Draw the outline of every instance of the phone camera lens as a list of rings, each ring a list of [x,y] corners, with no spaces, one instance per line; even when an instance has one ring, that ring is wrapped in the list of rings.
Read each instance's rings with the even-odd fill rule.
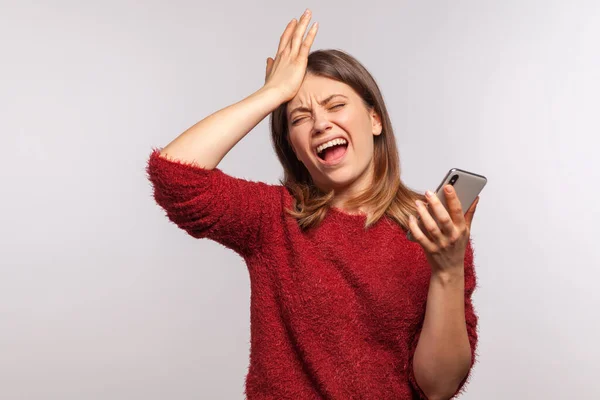
[[[449,183],[452,185],[454,185],[454,183],[458,180],[459,176],[460,175],[453,175]]]

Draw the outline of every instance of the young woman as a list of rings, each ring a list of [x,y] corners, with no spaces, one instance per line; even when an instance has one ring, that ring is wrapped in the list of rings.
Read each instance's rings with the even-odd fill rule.
[[[435,196],[424,196],[407,188],[400,180],[399,159],[391,124],[380,90],[371,75],[356,59],[339,50],[309,52],[319,27],[315,24],[306,32],[311,18],[309,9],[298,21],[293,19],[282,34],[276,56],[267,60],[265,84],[261,89],[241,101],[223,109],[192,126],[163,149],[153,149],[147,167],[157,203],[166,210],[168,218],[195,238],[209,238],[239,253],[248,265],[251,287],[251,352],[245,392],[248,399],[447,399],[461,392],[474,361],[477,338],[477,320],[470,298],[476,284],[469,230],[477,201],[464,216],[459,202],[452,190],[446,192],[449,213]],[[271,131],[275,150],[285,171],[281,186],[230,177],[216,167],[229,150],[271,112]],[[417,241],[412,243],[405,236],[410,229]],[[422,224],[416,223],[415,214],[421,215]]]

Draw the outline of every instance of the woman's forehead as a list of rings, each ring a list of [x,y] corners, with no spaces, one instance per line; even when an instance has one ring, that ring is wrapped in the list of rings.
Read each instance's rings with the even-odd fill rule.
[[[347,85],[341,82],[332,79],[320,77],[314,77],[321,80],[317,82],[316,80],[306,78],[304,82],[295,97],[287,103],[287,109],[288,115],[299,107],[310,108],[312,103],[315,102],[321,104],[339,97],[348,99],[352,97],[353,93],[352,89]]]
[[[307,101],[313,99],[320,101],[334,93],[341,93],[347,95],[351,90],[350,86],[342,82],[330,78],[318,76],[307,75],[297,93],[290,103],[296,104],[296,102]]]

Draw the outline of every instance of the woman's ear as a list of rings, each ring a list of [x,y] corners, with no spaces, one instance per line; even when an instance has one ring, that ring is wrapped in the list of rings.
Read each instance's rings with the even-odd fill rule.
[[[374,107],[373,107],[370,114],[372,126],[372,131],[373,135],[377,136],[381,134],[382,130],[382,127],[381,118],[377,112],[376,112]]]

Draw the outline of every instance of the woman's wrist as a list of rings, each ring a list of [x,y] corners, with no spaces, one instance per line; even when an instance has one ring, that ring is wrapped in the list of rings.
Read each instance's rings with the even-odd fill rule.
[[[464,280],[465,276],[464,271],[464,267],[460,266],[461,267],[455,267],[449,268],[442,270],[433,270],[431,276],[431,280],[444,286],[450,286],[458,284],[464,284]]]

